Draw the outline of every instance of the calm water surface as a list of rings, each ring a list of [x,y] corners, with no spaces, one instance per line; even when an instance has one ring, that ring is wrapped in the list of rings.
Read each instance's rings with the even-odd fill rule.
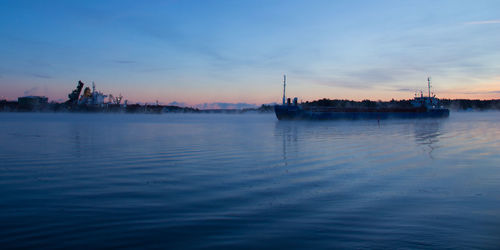
[[[278,122],[273,115],[221,115],[177,114],[153,115],[0,113],[0,247],[7,248],[133,247],[186,248],[400,248],[500,248],[500,112],[471,113],[454,113],[447,119],[364,121]]]

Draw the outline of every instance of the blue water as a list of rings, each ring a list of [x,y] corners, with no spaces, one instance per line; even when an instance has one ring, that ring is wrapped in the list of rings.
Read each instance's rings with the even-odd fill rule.
[[[166,114],[160,115],[0,113],[0,248],[144,248],[289,248],[299,249],[316,248],[481,248],[492,249],[500,247],[500,113],[495,112],[452,113],[448,119],[398,120],[366,121],[280,122],[271,114],[226,115],[222,114]]]

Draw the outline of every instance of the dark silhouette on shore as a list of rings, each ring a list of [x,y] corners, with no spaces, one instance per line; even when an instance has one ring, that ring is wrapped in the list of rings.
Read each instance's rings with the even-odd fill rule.
[[[412,106],[411,99],[403,100],[379,101],[364,100],[360,101],[333,99],[327,99],[323,99],[302,103],[302,105],[311,107],[315,106],[324,107],[349,108],[403,108]],[[477,110],[481,111],[490,110],[500,110],[500,99],[486,100],[454,99],[440,99],[440,104],[446,108],[456,111]]]
[[[79,80],[76,87],[68,96],[68,100],[62,103],[54,102],[48,102],[48,98],[43,96],[31,96],[19,97],[17,102],[15,101],[0,100],[0,112],[92,112],[115,113],[154,113],[158,114],[163,113],[243,113],[250,112],[267,113],[274,112],[274,105],[268,105],[264,104],[257,108],[233,109],[201,109],[189,107],[183,107],[172,105],[160,105],[157,100],[155,104],[128,104],[127,101],[121,103],[122,98],[121,94],[115,97],[112,94],[106,95],[96,90],[95,84],[92,82],[92,89],[89,87],[83,88],[85,84]],[[412,106],[411,100],[372,101],[368,100],[359,101],[335,99],[331,100],[326,98],[299,104],[304,107],[322,107],[345,108],[406,108]],[[500,99],[491,100],[441,99],[439,104],[454,111],[463,110],[500,110]],[[109,97],[108,103],[104,100]]]
[[[84,105],[77,108],[68,105],[68,103],[47,102],[47,97],[23,97],[16,101],[0,100],[0,112],[91,112],[114,113],[216,113],[245,113],[250,112],[265,113],[269,113],[273,112],[273,106],[264,104],[258,108],[238,109],[205,109],[201,110],[196,108],[175,106],[174,105],[138,104],[107,104],[100,106],[94,106]],[[304,106],[351,108],[386,108],[411,107],[411,100],[372,101],[368,100],[358,101],[334,99],[322,99],[313,101],[300,103]],[[441,99],[440,101],[443,106],[454,111],[479,111],[496,110],[500,111],[500,99],[486,100],[452,99]]]

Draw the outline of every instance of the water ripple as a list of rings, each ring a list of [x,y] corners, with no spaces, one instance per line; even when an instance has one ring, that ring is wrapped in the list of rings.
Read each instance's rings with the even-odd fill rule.
[[[500,197],[498,193],[500,186],[500,131],[496,128],[500,118],[489,113],[453,113],[449,119],[396,120],[372,121],[278,122],[272,115],[142,115],[4,114],[0,115],[0,222],[0,244],[7,248],[73,248],[77,247],[144,248],[336,248],[497,248],[500,241]]]

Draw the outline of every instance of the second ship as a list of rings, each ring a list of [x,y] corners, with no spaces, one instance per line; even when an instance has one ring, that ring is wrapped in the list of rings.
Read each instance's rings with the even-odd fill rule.
[[[293,103],[290,98],[286,98],[285,92],[286,86],[286,76],[284,76],[283,83],[283,101],[282,105],[275,105],[274,108],[276,116],[278,120],[329,120],[348,119],[352,120],[359,119],[377,119],[400,118],[437,118],[449,116],[449,110],[439,105],[439,101],[435,96],[431,96],[430,87],[430,78],[428,78],[428,84],[429,94],[425,97],[422,92],[419,97],[416,95],[412,101],[412,107],[396,107],[386,108],[378,107],[370,108],[366,107],[360,108],[345,108],[331,107],[309,106],[298,105],[297,98],[293,98]]]

